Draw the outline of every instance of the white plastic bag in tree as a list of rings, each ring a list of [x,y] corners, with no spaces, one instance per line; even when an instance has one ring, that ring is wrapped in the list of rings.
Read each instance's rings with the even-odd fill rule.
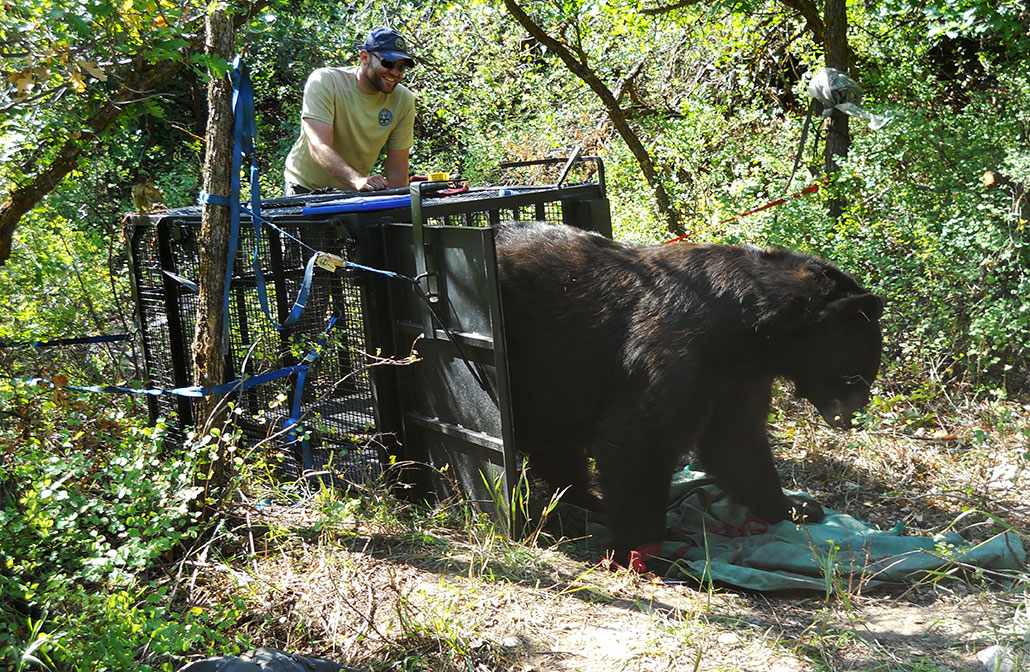
[[[863,109],[860,105],[862,94],[861,88],[848,74],[833,68],[824,68],[816,73],[809,85],[808,97],[823,103],[823,116],[830,116],[835,108],[851,116],[859,117],[868,121],[870,128],[874,130],[881,128],[891,120],[890,116],[874,114]]]

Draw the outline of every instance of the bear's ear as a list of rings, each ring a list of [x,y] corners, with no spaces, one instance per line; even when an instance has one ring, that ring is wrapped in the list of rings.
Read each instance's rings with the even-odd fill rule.
[[[876,322],[881,317],[883,309],[883,301],[878,296],[868,294],[852,295],[831,302],[826,308],[825,315],[843,323],[853,322],[864,323]]]

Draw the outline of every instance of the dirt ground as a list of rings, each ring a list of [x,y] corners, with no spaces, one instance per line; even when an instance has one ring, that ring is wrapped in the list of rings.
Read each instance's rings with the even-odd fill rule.
[[[352,506],[345,499],[326,501],[325,496],[298,504],[256,508],[244,501],[214,545],[224,556],[248,559],[219,564],[208,557],[183,568],[191,573],[191,600],[202,605],[244,595],[248,607],[238,626],[249,642],[308,655],[323,656],[358,669],[501,671],[732,670],[763,672],[988,670],[977,655],[998,644],[1009,654],[1009,672],[1030,669],[1030,573],[985,574],[959,566],[911,585],[870,592],[847,588],[824,593],[762,594],[664,581],[656,576],[604,569],[595,557],[574,557],[554,549],[507,542],[488,525],[438,514],[409,517],[367,499]],[[952,530],[975,542],[1007,529],[1030,540],[1030,408],[1016,406],[1000,416],[998,409],[961,410],[923,430],[876,428],[853,434],[834,433],[802,419],[789,408],[773,422],[782,477],[788,488],[804,490],[835,509],[849,512],[887,530],[900,521],[912,535]],[[880,407],[879,413],[907,410]]]
[[[202,568],[202,585],[209,598],[244,593],[263,608],[248,616],[242,628],[263,645],[328,658],[360,669],[573,671],[736,670],[776,672],[819,670],[983,670],[976,653],[1002,641],[1024,661],[1030,653],[1030,596],[1026,581],[1010,590],[999,584],[975,586],[966,579],[944,579],[904,589],[869,594],[765,595],[666,583],[655,576],[608,570],[549,549],[526,549],[493,539],[461,537],[445,529],[365,535],[360,525],[345,534],[319,526],[316,512],[294,508],[276,521],[274,547],[258,536],[254,563],[248,568],[212,565]]]

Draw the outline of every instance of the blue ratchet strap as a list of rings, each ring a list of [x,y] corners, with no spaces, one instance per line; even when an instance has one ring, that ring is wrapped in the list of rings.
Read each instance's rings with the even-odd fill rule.
[[[303,470],[307,471],[313,468],[313,460],[308,439],[303,427],[299,422],[301,399],[306,378],[308,367],[304,366],[297,375],[294,394],[294,401],[291,416],[283,421],[283,429],[287,431],[287,445],[294,444],[299,440],[301,448]]]
[[[250,189],[252,198],[258,193],[256,157],[253,142],[255,136],[253,95],[247,67],[238,54],[234,59],[229,75],[233,88],[232,104],[234,116],[234,143],[232,155],[231,184],[230,194],[231,206],[229,248],[227,256],[223,303],[223,342],[227,345],[229,341],[229,324],[230,290],[239,244],[240,186],[240,173],[243,154],[249,151],[252,160]]]
[[[209,203],[226,207],[232,207],[232,203],[229,197],[211,194],[203,190],[198,196],[197,203],[201,205],[204,205]]]
[[[289,314],[281,324],[276,322],[270,314],[265,283],[258,261],[258,246],[255,241],[253,269],[255,276],[259,299],[261,307],[271,323],[277,330],[283,330],[297,322],[306,306],[306,302],[310,289],[316,263],[320,253],[316,252],[309,259],[306,265],[301,287]],[[260,223],[255,219],[255,229],[260,229]]]
[[[253,100],[249,78],[242,60],[237,56],[229,73],[229,78],[233,87],[234,137],[232,160],[230,195],[227,197],[203,191],[198,195],[198,203],[202,205],[211,204],[227,207],[230,211],[230,224],[229,247],[227,252],[223,304],[223,346],[228,348],[229,338],[229,298],[231,283],[239,242],[239,210],[241,157],[248,147],[254,161],[257,161],[253,150],[252,135],[246,135],[245,126],[247,121],[245,108],[248,96],[250,102],[249,119],[250,131],[253,127]],[[251,174],[252,178],[251,189],[253,194],[256,166],[252,166]],[[240,93],[244,88],[247,92],[240,105]]]
[[[394,279],[403,280],[413,284],[417,284],[417,279],[391,271],[369,267],[350,261],[346,261],[346,267],[382,275]]]
[[[221,395],[243,390],[292,375],[297,375],[290,417],[284,421],[283,426],[291,443],[300,440],[304,470],[313,469],[313,461],[309,443],[300,424],[300,418],[302,414],[303,390],[310,367],[320,356],[330,332],[335,328],[339,318],[332,317],[315,346],[303,359],[300,364],[215,386],[202,387],[194,386],[170,389],[153,388],[143,389],[111,385],[99,386],[86,386],[66,385],[60,388],[92,393],[133,394],[152,396],[171,395],[194,398],[215,395]],[[8,379],[32,386],[58,387],[52,380],[37,377],[29,379]]]
[[[233,170],[233,228],[231,235],[230,263],[227,268],[225,306],[226,316],[225,323],[228,328],[229,289],[233,264],[238,247],[239,225],[239,212],[249,210],[241,207],[239,177],[242,156],[249,153],[251,157],[250,174],[250,213],[254,234],[254,249],[252,257],[252,264],[261,307],[266,316],[277,330],[282,330],[297,322],[305,307],[318,254],[308,260],[301,288],[288,317],[280,324],[273,319],[269,310],[266,285],[260,266],[260,243],[262,236],[262,226],[259,172],[254,145],[256,129],[253,91],[248,69],[238,54],[234,59],[231,74],[233,86],[234,133]]]
[[[334,316],[329,321],[322,335],[318,340],[315,347],[304,358],[297,374],[292,405],[291,416],[283,422],[283,429],[287,431],[288,443],[295,443],[299,438],[301,446],[302,460],[302,468],[306,471],[313,469],[313,461],[309,441],[300,424],[300,419],[302,412],[303,390],[309,368],[318,358],[330,332],[334,329],[339,318]]]
[[[112,385],[100,386],[78,386],[68,385],[61,388],[86,392],[99,393],[119,393],[158,396],[169,394],[179,396],[197,398],[212,395],[223,395],[234,391],[246,389],[307,370],[307,365],[297,365],[215,386],[206,387],[194,386],[170,389],[151,388],[145,389],[124,387]],[[22,381],[29,385],[42,386],[52,388],[58,387],[53,381],[42,378],[33,378]]]

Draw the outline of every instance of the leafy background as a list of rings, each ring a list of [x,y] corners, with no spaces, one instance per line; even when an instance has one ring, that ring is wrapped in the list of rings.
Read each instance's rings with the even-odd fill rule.
[[[631,0],[535,0],[523,6],[547,32],[581,48],[594,72],[613,90],[636,70],[621,101],[694,240],[789,247],[827,257],[885,298],[886,366],[877,403],[881,410],[963,396],[1019,405],[1030,388],[1030,262],[1025,193],[983,187],[984,171],[996,171],[1025,186],[1030,173],[1030,17],[1019,0],[873,0],[848,5],[854,69],[868,109],[893,116],[878,132],[853,119],[853,144],[836,180],[818,193],[739,220],[731,217],[808,185],[808,166],[821,166],[820,147],[809,137],[798,178],[787,184],[805,121],[807,83],[824,58],[794,7],[771,0],[687,2],[667,11]],[[0,344],[125,330],[133,323],[121,215],[134,210],[131,187],[152,180],[170,208],[192,204],[199,190],[208,79],[220,66],[188,53],[190,42],[203,31],[204,5],[153,0],[28,1],[0,5],[4,97],[0,106],[0,178],[10,192],[47,168],[69,141],[86,147],[73,169],[19,224],[11,258],[0,270]],[[19,669],[36,663],[61,669],[168,668],[189,650],[248,644],[231,628],[243,607],[229,600],[217,612],[186,603],[156,565],[199,544],[204,494],[194,486],[209,464],[211,436],[171,453],[162,447],[162,427],[146,428],[139,402],[74,396],[0,381],[0,659]],[[354,63],[357,46],[371,28],[388,23],[409,37],[421,64],[407,77],[419,103],[411,172],[458,171],[474,184],[490,183],[502,161],[567,155],[576,145],[604,159],[617,237],[651,243],[670,238],[635,159],[617,135],[594,94],[494,2],[286,2],[272,3],[237,32],[255,83],[262,194],[279,195],[283,160],[299,130],[300,97],[307,74],[316,66]],[[8,347],[0,352],[5,377],[66,375],[83,384],[140,379],[139,351],[110,348],[42,352]],[[90,143],[89,118],[136,73],[165,61],[182,63],[156,90],[138,92]],[[834,196],[847,201],[839,221],[826,217],[825,201]],[[916,413],[901,421],[900,431],[916,431],[932,413]]]

